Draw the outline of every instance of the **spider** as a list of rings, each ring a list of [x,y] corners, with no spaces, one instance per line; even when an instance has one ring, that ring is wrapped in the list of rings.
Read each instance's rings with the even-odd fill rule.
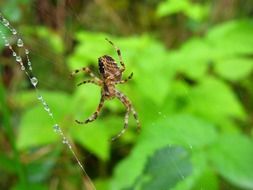
[[[121,52],[119,48],[115,46],[113,42],[106,38],[106,39],[115,49],[119,58],[121,67],[119,67],[114,59],[108,55],[104,55],[98,58],[98,64],[99,68],[100,78],[96,77],[91,70],[87,67],[83,67],[82,69],[78,69],[72,72],[71,75],[72,76],[82,71],[90,75],[93,78],[90,80],[86,80],[78,84],[77,86],[88,83],[92,83],[101,87],[101,96],[99,104],[96,110],[89,118],[84,121],[74,120],[79,124],[85,124],[96,120],[104,104],[105,100],[110,100],[114,98],[118,98],[122,102],[126,109],[126,112],[124,122],[124,127],[117,135],[112,138],[112,142],[113,141],[121,136],[127,130],[128,126],[129,114],[132,112],[137,124],[137,129],[140,130],[141,126],[138,117],[138,115],[128,97],[121,92],[115,88],[116,85],[125,83],[132,78],[133,74],[132,72],[126,79],[122,80],[122,74],[125,70],[125,65],[122,59]]]

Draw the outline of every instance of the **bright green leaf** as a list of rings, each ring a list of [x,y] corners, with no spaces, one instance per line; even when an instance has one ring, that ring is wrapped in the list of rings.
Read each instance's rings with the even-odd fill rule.
[[[221,81],[214,78],[207,78],[199,83],[199,84],[192,88],[192,92],[189,93],[189,98],[190,102],[189,107],[190,110],[196,113],[204,116],[215,121],[219,120],[220,118],[229,117],[235,117],[243,119],[245,115],[243,108],[237,98],[227,84]]]
[[[239,80],[244,78],[248,76],[251,72],[253,68],[253,59],[241,58],[233,58],[229,59],[221,60],[215,63],[215,69],[218,74],[226,79],[234,81],[235,80]]]
[[[140,183],[141,189],[149,190],[158,189],[170,189],[173,187],[179,182],[183,180],[192,172],[192,166],[190,161],[190,157],[187,151],[180,147],[174,147],[169,146],[158,150],[148,160],[146,164],[145,168],[143,172],[139,177],[139,181],[136,183]]]
[[[213,125],[194,117],[186,115],[176,115],[174,116],[170,116],[152,124],[148,126],[143,126],[146,128],[142,132],[140,138],[137,145],[134,149],[132,153],[129,157],[119,164],[115,171],[115,177],[112,183],[113,189],[118,189],[132,185],[135,179],[141,172],[148,157],[153,154],[155,150],[166,146],[175,144],[178,145],[182,145],[189,148],[196,149],[206,146],[214,141],[217,135]],[[121,175],[123,171],[124,175]],[[205,135],[208,134],[208,136]]]
[[[230,182],[242,188],[249,189],[253,189],[253,163],[252,165],[253,157],[253,141],[250,139],[242,135],[232,135],[227,134],[225,135],[221,135],[217,144],[211,149],[210,154],[210,158],[212,161],[216,170],[225,178]]]

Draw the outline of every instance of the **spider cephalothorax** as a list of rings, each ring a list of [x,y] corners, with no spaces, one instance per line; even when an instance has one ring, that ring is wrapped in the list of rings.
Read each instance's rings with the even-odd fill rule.
[[[131,79],[133,75],[133,73],[131,73],[129,77],[127,79],[123,80],[122,79],[122,72],[124,72],[125,68],[125,66],[122,60],[120,49],[117,48],[110,40],[106,39],[111,45],[113,45],[117,52],[120,62],[121,67],[118,66],[115,60],[111,57],[107,55],[102,56],[98,58],[99,74],[100,72],[101,78],[96,77],[91,71],[89,68],[85,67],[81,69],[77,70],[76,70],[70,75],[73,75],[77,73],[82,70],[83,71],[89,74],[93,79],[84,81],[78,84],[78,86],[79,86],[86,83],[92,83],[101,86],[101,98],[97,109],[89,118],[82,122],[77,120],[75,121],[79,124],[83,124],[94,121],[96,119],[102,108],[105,100],[110,99],[117,98],[123,103],[127,110],[125,117],[124,128],[116,136],[111,139],[114,140],[119,137],[124,133],[128,126],[128,121],[130,112],[132,112],[135,119],[136,120],[138,129],[140,129],[140,123],[138,119],[138,116],[129,99],[122,93],[115,88],[115,85],[124,83]]]

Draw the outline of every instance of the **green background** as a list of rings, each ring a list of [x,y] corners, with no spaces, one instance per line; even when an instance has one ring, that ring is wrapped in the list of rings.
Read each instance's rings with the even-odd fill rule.
[[[29,80],[4,44],[4,40],[0,40],[0,103],[0,189],[23,190],[58,190],[90,189],[74,157],[53,129],[54,121],[59,124],[97,189],[106,190],[245,190],[253,190],[253,71],[253,2],[249,0],[138,0],[84,0],[53,0],[8,0],[0,2],[1,13],[17,30],[29,50],[33,68],[33,75],[38,78],[38,89],[53,113],[56,120],[52,121],[37,98],[37,95]],[[142,127],[141,133],[136,133],[136,122],[131,114],[129,128],[121,138],[111,143],[110,139],[123,128],[125,109],[117,98],[106,102],[97,120],[86,125],[75,124],[75,119],[84,120],[94,112],[99,102],[101,88],[92,84],[83,85],[77,88],[76,84],[89,77],[83,73],[70,80],[69,75],[73,70],[88,66],[99,76],[97,63],[98,57],[107,54],[118,60],[117,53],[104,38],[109,38],[120,48],[126,67],[123,78],[134,72],[133,79],[117,88],[129,97],[139,116]],[[16,38],[0,23],[0,28],[16,51],[25,59],[24,49],[16,47]]]

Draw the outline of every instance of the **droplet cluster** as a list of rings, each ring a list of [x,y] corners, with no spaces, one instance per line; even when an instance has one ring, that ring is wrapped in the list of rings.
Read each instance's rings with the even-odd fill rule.
[[[29,56],[30,52],[29,51],[25,46],[24,42],[23,41],[18,35],[18,33],[15,28],[13,28],[8,20],[0,13],[0,22],[3,26],[9,30],[16,41],[17,42],[12,45],[16,45],[20,50],[24,50],[25,57],[24,55],[24,57],[15,51],[14,50],[11,43],[10,42],[7,38],[3,31],[0,28],[0,37],[3,41],[5,46],[9,48],[9,49],[12,53],[12,55],[17,63],[19,64],[22,71],[24,71],[27,76],[30,80],[31,84],[34,88],[37,94],[37,98],[41,103],[42,104],[44,109],[55,124],[53,126],[53,131],[57,133],[61,138],[63,144],[67,145],[67,146],[72,154],[76,160],[79,166],[87,177],[89,178],[83,166],[79,160],[72,147],[70,143],[64,134],[62,130],[59,125],[55,121],[53,114],[49,106],[40,93],[37,87],[38,83],[38,79],[32,75],[32,63],[30,60]],[[27,61],[25,62],[30,72],[27,72],[26,68],[23,61]]]

